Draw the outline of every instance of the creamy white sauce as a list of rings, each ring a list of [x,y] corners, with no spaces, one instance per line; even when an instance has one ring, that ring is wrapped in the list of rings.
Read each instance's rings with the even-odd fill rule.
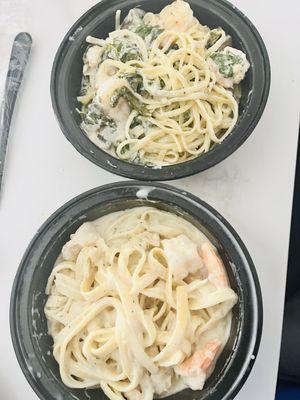
[[[45,308],[50,333],[54,341],[54,357],[59,362],[62,380],[68,387],[93,388],[101,385],[107,395],[111,397],[108,387],[113,387],[117,371],[113,368],[127,368],[128,385],[137,378],[136,384],[125,393],[129,400],[145,400],[154,396],[163,397],[187,387],[200,390],[208,376],[212,373],[217,358],[229,338],[231,321],[231,309],[238,298],[229,287],[219,288],[216,282],[210,280],[210,266],[204,263],[205,258],[203,252],[209,242],[205,235],[186,220],[173,214],[150,207],[137,207],[107,215],[93,221],[82,224],[65,245],[49,279],[46,291],[49,296]],[[199,352],[200,364],[190,370],[184,367],[185,363]],[[80,350],[87,361],[81,366],[81,358],[71,356]],[[213,353],[204,349],[217,341],[217,352]],[[222,264],[219,273],[226,274]],[[73,346],[77,343],[82,343],[78,349]],[[150,189],[145,186],[143,196]],[[204,357],[212,357],[208,364]],[[161,318],[153,317],[161,312]],[[119,379],[126,385],[124,378]]]
[[[201,24],[193,15],[193,11],[187,2],[178,0],[163,8],[159,14],[147,13],[137,8],[132,9],[120,24],[120,11],[116,16],[116,28],[105,40],[87,36],[87,42],[93,45],[84,56],[83,76],[86,80],[82,87],[84,94],[77,99],[85,105],[97,105],[96,114],[108,116],[114,123],[85,121],[92,112],[83,106],[82,112],[83,122],[80,126],[93,143],[112,155],[126,161],[151,166],[155,169],[187,161],[209,151],[213,145],[219,143],[232,132],[238,118],[238,97],[233,97],[231,89],[235,88],[244,78],[249,66],[246,56],[242,51],[229,47],[231,39],[222,28],[212,29]],[[230,64],[230,73],[225,73],[221,62],[216,62],[213,56],[222,52],[236,55],[235,61],[223,61]],[[204,118],[209,119],[209,123],[198,122]],[[184,66],[191,64],[192,71]],[[190,124],[185,123],[190,117]],[[219,112],[215,113],[216,106]]]

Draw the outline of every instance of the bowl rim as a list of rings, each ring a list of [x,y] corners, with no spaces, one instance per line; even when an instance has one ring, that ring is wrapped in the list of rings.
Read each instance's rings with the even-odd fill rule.
[[[135,189],[135,195],[139,189],[141,189],[165,191],[177,198],[181,198],[185,203],[202,210],[211,221],[213,220],[233,238],[236,245],[246,261],[245,264],[252,280],[250,286],[251,297],[254,301],[253,310],[249,313],[251,322],[255,325],[251,335],[243,335],[247,340],[248,355],[250,351],[251,357],[243,356],[243,370],[235,372],[235,379],[230,392],[227,392],[223,398],[228,400],[234,398],[241,388],[248,377],[256,359],[260,344],[262,332],[263,320],[263,306],[261,290],[256,270],[253,262],[247,249],[238,234],[225,218],[216,210],[200,198],[185,191],[166,184],[140,181],[123,181],[97,187],[80,194],[67,202],[55,211],[42,225],[38,230],[30,242],[22,258],[14,279],[13,287],[11,291],[9,317],[10,319],[10,332],[14,350],[20,367],[28,382],[40,399],[50,400],[43,391],[44,386],[42,384],[38,385],[31,372],[28,367],[24,346],[18,334],[18,308],[17,295],[23,271],[26,270],[27,264],[35,245],[56,219],[70,209],[96,195],[100,195],[108,190],[112,190],[123,189],[122,197],[128,198],[132,195],[127,192],[128,189]],[[180,205],[179,207],[186,211],[195,218],[198,218],[190,210],[186,210]],[[177,205],[176,201],[170,200],[174,207]],[[99,200],[99,204],[108,202]],[[81,213],[86,212],[82,208]],[[151,192],[149,198],[151,202]]]
[[[61,56],[72,45],[69,38],[76,36],[76,31],[78,27],[85,26],[95,11],[99,8],[108,7],[112,6],[112,0],[103,0],[89,9],[79,18],[75,22],[67,32],[57,50],[51,70],[50,88],[52,107],[61,130],[66,138],[75,148],[80,154],[101,168],[117,175],[129,178],[141,180],[164,181],[177,179],[193,175],[210,168],[218,164],[228,157],[240,147],[252,133],[259,121],[265,108],[269,94],[271,81],[271,71],[269,58],[266,47],[262,38],[255,26],[239,9],[226,0],[210,0],[210,3],[219,8],[236,15],[250,31],[258,47],[262,61],[263,73],[264,74],[262,95],[257,98],[255,109],[252,117],[246,120],[244,116],[242,121],[245,121],[245,127],[239,135],[235,134],[235,126],[229,136],[219,145],[223,148],[217,146],[206,153],[188,161],[181,163],[159,168],[136,164],[119,159],[113,156],[101,149],[88,139],[79,126],[75,133],[65,124],[63,113],[58,94]],[[120,7],[127,0],[119,0]],[[90,150],[86,149],[88,144]],[[85,140],[80,136],[85,136]],[[81,143],[83,140],[86,144]],[[256,79],[263,79],[259,77]]]

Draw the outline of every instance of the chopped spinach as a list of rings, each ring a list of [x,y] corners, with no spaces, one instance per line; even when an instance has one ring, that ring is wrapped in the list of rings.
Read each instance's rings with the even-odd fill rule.
[[[130,94],[130,91],[125,87],[123,87],[116,90],[115,91],[110,100],[110,103],[111,107],[115,108],[116,107],[118,103],[120,98],[126,96],[129,91]]]
[[[133,44],[130,44],[130,46],[123,46],[120,52],[120,61],[125,62],[123,63],[133,60],[141,60],[142,58],[141,54],[137,45]]]
[[[101,115],[95,113],[91,113],[87,115],[89,116],[89,118],[93,120],[96,123],[100,125],[100,127],[108,126],[111,127],[115,127],[116,125],[115,121],[111,118],[103,113],[99,114]]]
[[[144,39],[148,36],[152,35],[151,36],[150,40],[151,42],[155,40],[164,30],[158,26],[154,26],[142,24],[135,29],[135,33]]]
[[[137,126],[141,125],[141,122],[139,116],[135,116],[137,117],[134,117],[130,125],[131,130],[132,129],[136,127]]]
[[[241,64],[243,61],[242,57],[239,56],[229,52],[220,51],[214,53],[210,56],[217,65],[218,65],[219,71],[224,77],[228,78],[233,77],[233,66],[237,64]]]
[[[136,126],[140,126],[145,130],[143,131],[148,131],[149,127],[153,125],[149,122],[148,118],[144,118],[146,117],[142,115],[138,115],[133,118],[133,119],[130,126],[131,129],[135,128]]]
[[[148,25],[141,24],[143,25],[139,25],[135,30],[136,35],[137,34],[144,39],[145,39],[145,37],[152,33],[152,26]]]
[[[122,43],[116,40],[114,40],[113,43],[109,43],[106,45],[102,54],[101,60],[102,62],[106,60],[106,59],[119,60],[119,54],[121,50],[122,46]]]
[[[191,116],[190,111],[185,111],[183,115],[183,123],[187,122],[190,118]]]
[[[123,77],[126,79],[133,91],[140,94],[145,91],[144,85],[143,83],[143,79],[141,75],[136,73],[128,73],[123,75]]]
[[[149,116],[149,111],[148,111],[146,106],[138,100],[130,90],[126,87],[123,87],[116,90],[111,98],[111,102],[110,102],[112,107],[116,107],[121,97],[125,99],[128,103],[131,108],[132,109],[138,111],[138,113],[145,116]]]
[[[87,91],[89,87],[89,83],[90,79],[88,75],[83,75],[82,78],[80,94],[80,96],[86,95]]]
[[[222,35],[220,31],[221,30],[215,29],[213,30],[211,30],[210,35],[208,39],[205,47],[207,48],[207,49],[211,47],[219,40]]]
[[[129,152],[130,146],[131,145],[127,144],[123,146],[120,152],[122,154],[126,153],[128,150]]]
[[[112,143],[111,142],[106,140],[102,135],[100,132],[98,135],[97,133],[97,137],[102,144],[103,149],[109,150],[112,146]]]
[[[95,124],[101,123],[102,117],[101,119],[101,115],[97,114],[94,112],[88,112],[86,115],[86,122],[89,123],[90,121]]]
[[[81,112],[82,114],[82,118],[85,124],[90,125],[99,125],[99,128],[110,127],[115,129],[116,127],[116,123],[112,118],[108,116],[100,109],[93,104],[90,104],[86,109],[82,108]]]
[[[111,59],[121,61],[125,63],[125,62],[136,59],[141,61],[142,57],[138,47],[135,43],[131,43],[127,41],[126,42],[122,42],[117,39],[116,38],[113,42],[106,45],[102,54],[102,59],[101,57],[102,62],[107,59]]]
[[[139,163],[141,161],[139,151],[137,151],[131,155],[130,160],[131,161],[135,163]],[[127,144],[123,146],[120,152],[123,155],[130,150],[130,145],[128,142]]]

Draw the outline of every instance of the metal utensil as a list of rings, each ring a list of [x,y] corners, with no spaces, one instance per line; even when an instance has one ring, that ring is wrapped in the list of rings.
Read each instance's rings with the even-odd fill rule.
[[[13,43],[5,87],[4,96],[0,111],[0,193],[3,179],[4,168],[10,125],[18,92],[31,49],[32,40],[30,35],[25,32],[20,32],[15,38]]]

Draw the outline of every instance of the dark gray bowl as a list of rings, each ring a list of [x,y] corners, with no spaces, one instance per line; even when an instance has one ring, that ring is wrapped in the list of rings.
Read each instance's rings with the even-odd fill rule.
[[[71,200],[52,215],[38,231],[26,251],[16,275],[11,295],[10,320],[12,340],[18,361],[29,383],[42,400],[59,400],[64,399],[97,400],[106,398],[101,389],[84,391],[69,389],[61,382],[58,366],[52,355],[52,339],[47,332],[47,325],[44,313],[46,283],[54,264],[64,244],[83,222],[95,219],[108,213],[142,205],[148,205],[175,213],[185,218],[205,233],[217,247],[226,268],[231,286],[237,292],[239,300],[233,309],[233,319],[230,337],[212,375],[207,381],[203,390],[196,392],[187,389],[168,398],[172,400],[210,399],[211,400],[232,399],[243,385],[253,365],[259,346],[262,328],[262,302],[260,289],[254,265],[245,247],[235,231],[220,214],[195,196],[166,185],[136,182],[123,182],[104,186],[91,190]],[[148,197],[144,199],[137,198],[137,193],[142,187],[150,190]]]
[[[85,39],[88,34],[105,39],[114,28],[114,17],[117,9],[121,9],[123,17],[132,7],[139,6],[147,11],[158,12],[172,1],[168,0],[103,0],[85,13],[70,29],[63,40],[57,52],[52,69],[51,82],[51,94],[53,108],[60,126],[65,136],[81,154],[97,165],[113,173],[131,178],[146,180],[171,180],[191,175],[204,170],[222,161],[237,149],[248,137],[252,133],[262,114],[267,100],[270,84],[270,67],[267,52],[263,42],[258,32],[252,23],[235,7],[225,0],[188,0],[197,18],[203,23],[213,28],[221,26],[233,38],[233,46],[244,51],[250,61],[251,67],[242,83],[242,96],[239,107],[239,118],[237,124],[230,135],[221,144],[216,146],[206,154],[187,162],[157,169],[120,160],[106,153],[90,141],[80,127],[81,117],[75,110],[79,105],[76,99],[80,91],[82,72],[82,56],[87,46]]]

